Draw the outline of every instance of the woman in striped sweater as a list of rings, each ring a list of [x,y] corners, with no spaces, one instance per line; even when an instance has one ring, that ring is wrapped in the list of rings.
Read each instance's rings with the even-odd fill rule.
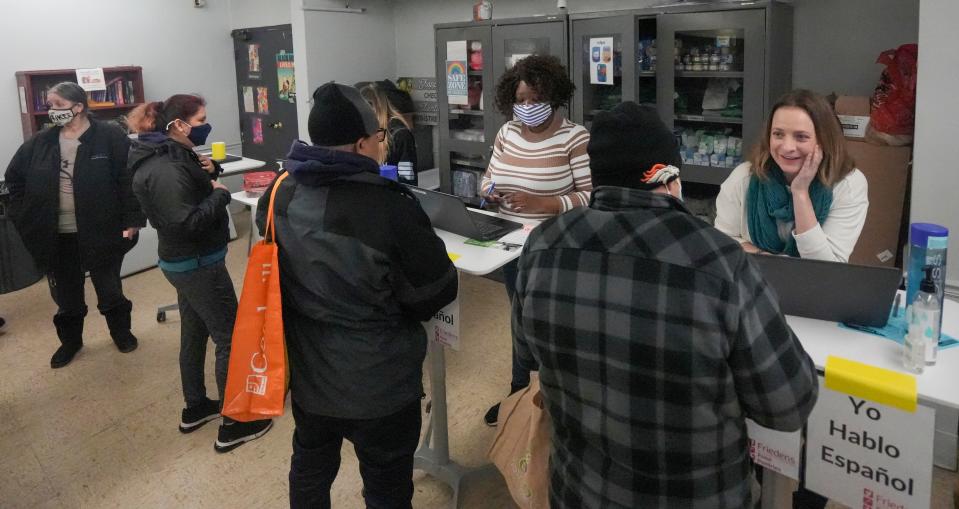
[[[528,219],[546,219],[576,207],[588,205],[592,188],[587,147],[590,133],[582,126],[571,122],[556,112],[568,104],[575,88],[559,58],[551,56],[533,55],[518,62],[501,77],[496,90],[496,106],[503,115],[516,120],[505,123],[498,133],[494,143],[492,159],[481,183],[488,202],[498,203],[500,213]],[[529,372],[517,364],[514,351],[510,394],[529,385]],[[516,261],[502,267],[508,296],[512,299],[515,291]],[[487,413],[484,420],[490,426],[497,425],[499,404],[495,404]]]

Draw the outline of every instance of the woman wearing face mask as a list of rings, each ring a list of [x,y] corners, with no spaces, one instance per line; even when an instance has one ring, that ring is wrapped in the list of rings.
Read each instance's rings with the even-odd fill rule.
[[[129,164],[134,173],[133,189],[151,223],[157,230],[159,242],[159,265],[164,275],[176,290],[181,323],[180,374],[186,407],[181,414],[180,432],[187,433],[218,417],[226,381],[237,302],[233,284],[225,264],[229,234],[228,204],[231,200],[230,192],[217,178],[221,170],[216,163],[196,154],[194,147],[205,144],[212,127],[207,123],[205,101],[197,95],[174,95],[165,101],[145,104],[131,112],[129,122],[131,129],[140,134],[130,149]],[[273,422],[268,420],[245,423],[224,419],[214,445],[215,451],[224,452],[265,434]],[[204,369],[207,337],[211,337],[215,345],[215,375],[219,398],[215,402],[207,398],[204,380]]]
[[[84,318],[88,312],[84,297],[85,273],[89,272],[97,295],[98,309],[105,317],[114,343],[121,352],[130,352],[137,348],[137,338],[130,332],[132,303],[123,295],[120,273],[123,256],[135,244],[139,228],[145,225],[145,220],[131,189],[131,177],[127,165],[129,141],[123,130],[113,124],[97,121],[89,116],[86,92],[76,83],[64,82],[53,86],[47,93],[48,116],[55,125],[40,132],[21,146],[7,168],[5,179],[11,193],[10,214],[26,247],[39,268],[47,273],[51,294],[58,308],[53,320],[61,345],[51,358],[51,368],[67,366],[82,347]]]
[[[863,228],[868,208],[868,188],[865,176],[855,168],[853,159],[846,151],[841,127],[835,114],[825,99],[807,90],[795,90],[782,97],[773,107],[762,139],[747,162],[736,168],[722,185],[717,201],[716,228],[739,241],[747,252],[761,252],[828,261],[847,262]]]
[[[588,205],[592,188],[587,148],[589,133],[584,127],[571,122],[556,111],[568,104],[575,87],[558,57],[535,55],[519,61],[501,77],[496,89],[496,106],[505,117],[516,119],[506,123],[497,134],[490,163],[482,181],[486,202],[498,203],[500,213],[530,219],[546,219],[576,207]],[[529,371],[519,366],[514,354],[510,394],[529,385]],[[516,277],[516,262],[511,262],[502,268],[508,296],[512,299]],[[499,404],[495,404],[486,414],[484,420],[490,426],[497,425]]]

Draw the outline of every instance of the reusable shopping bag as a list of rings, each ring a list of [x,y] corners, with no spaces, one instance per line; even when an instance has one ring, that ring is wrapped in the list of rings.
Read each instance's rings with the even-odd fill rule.
[[[264,238],[255,244],[250,252],[232,338],[232,345],[222,414],[238,421],[250,421],[270,418],[282,415],[288,384],[288,367],[283,323],[278,258],[278,247],[275,241],[274,204],[276,193],[288,172],[278,177],[271,193]]]
[[[549,480],[548,463],[552,439],[550,418],[545,408],[539,384],[538,374],[534,372],[531,376],[531,382],[528,387],[511,395],[501,403],[499,414],[497,431],[489,451],[488,456],[503,476],[514,501],[522,509],[547,509],[549,505]]]

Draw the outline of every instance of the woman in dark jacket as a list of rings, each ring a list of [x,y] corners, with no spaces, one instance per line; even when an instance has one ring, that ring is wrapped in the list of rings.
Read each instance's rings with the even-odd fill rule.
[[[401,182],[413,185],[418,185],[418,179],[417,175],[420,170],[418,162],[415,139],[412,130],[412,115],[415,109],[409,94],[399,89],[389,80],[384,80],[373,83],[365,84],[360,90],[362,95],[373,108],[377,116],[380,127],[386,131],[386,138],[385,153],[382,157],[382,163],[388,165],[401,166],[401,163],[409,163],[409,170],[413,173],[405,173],[403,168],[399,168],[398,178]]]
[[[207,157],[198,155],[193,148],[205,144],[211,128],[207,122],[205,102],[199,96],[179,94],[162,101],[145,104],[131,112],[129,122],[131,129],[140,134],[130,149],[129,164],[134,173],[133,189],[151,223],[157,229],[159,244],[159,265],[164,275],[176,290],[181,321],[180,375],[186,407],[181,414],[180,432],[188,433],[219,417],[226,381],[233,329],[238,305],[233,284],[225,264],[229,234],[229,220],[227,207],[232,198],[226,186],[216,180],[222,169]],[[271,420],[240,422],[224,419],[213,447],[219,452],[225,452],[265,434],[272,424]],[[207,399],[204,378],[204,365],[208,337],[212,337],[215,347],[215,373],[219,401]]]
[[[38,267],[47,274],[52,297],[59,308],[53,320],[61,345],[51,359],[51,367],[59,368],[68,364],[83,346],[82,331],[87,308],[84,297],[85,272],[89,271],[98,299],[98,309],[105,317],[113,340],[120,351],[126,353],[137,348],[137,338],[130,332],[132,303],[123,295],[120,273],[123,256],[135,245],[138,229],[146,223],[131,188],[131,177],[127,165],[129,139],[118,126],[89,118],[86,92],[77,83],[65,82],[53,86],[47,94],[48,117],[56,125],[40,132],[21,146],[8,166],[5,178],[11,194],[10,214],[24,243]]]

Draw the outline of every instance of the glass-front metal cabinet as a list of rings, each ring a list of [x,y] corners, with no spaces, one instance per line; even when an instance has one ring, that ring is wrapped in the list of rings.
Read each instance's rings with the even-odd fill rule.
[[[663,120],[673,126],[679,140],[686,180],[719,185],[743,159],[744,151],[760,132],[764,114],[764,53],[766,47],[763,10],[740,10],[699,13],[664,14],[660,18],[659,31],[661,35],[659,47],[663,54],[673,56],[661,64],[658,92],[660,96],[659,109]]]
[[[724,181],[758,137],[768,109],[778,96],[790,89],[792,84],[792,6],[775,0],[758,0],[750,2],[703,5],[677,5],[658,8],[600,13],[584,13],[571,16],[572,76],[577,90],[573,105],[572,119],[589,127],[595,114],[628,100],[655,107],[664,123],[673,129],[681,149],[684,182],[705,185],[704,195],[715,195],[714,187]]]
[[[507,119],[495,109],[495,87],[502,74],[519,60],[532,54],[552,54],[567,62],[567,17],[553,16],[530,19],[496,20],[485,22],[435,25],[437,84],[437,97],[439,108],[439,162],[441,190],[462,197],[467,204],[478,205],[480,201],[480,186],[482,175],[488,166],[496,133]]]
[[[632,26],[632,16],[617,16],[604,18],[573,20],[572,25],[572,70],[573,80],[577,87],[576,97],[573,102],[573,120],[589,128],[593,116],[600,111],[609,110],[621,102],[637,100],[637,82],[635,76],[635,61],[634,30]]]

